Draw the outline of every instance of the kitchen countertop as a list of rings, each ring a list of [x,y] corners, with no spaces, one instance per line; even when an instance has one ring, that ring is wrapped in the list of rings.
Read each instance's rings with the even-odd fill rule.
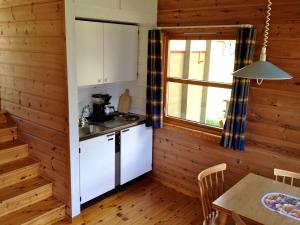
[[[82,127],[79,127],[79,140],[82,141],[102,135],[120,131],[120,130],[124,129],[141,124],[142,124],[146,122],[146,116],[134,114],[127,114],[130,116],[136,116],[139,118],[135,120],[126,119],[126,115],[124,116],[115,116],[114,119],[108,121],[102,122],[89,122],[86,126]]]

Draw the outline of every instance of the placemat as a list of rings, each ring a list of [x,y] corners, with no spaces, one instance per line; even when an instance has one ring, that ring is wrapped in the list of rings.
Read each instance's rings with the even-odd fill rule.
[[[299,221],[300,221],[300,198],[299,198],[282,193],[272,192],[273,193],[269,193],[265,194],[261,200],[262,204],[268,209],[279,213],[283,215]]]

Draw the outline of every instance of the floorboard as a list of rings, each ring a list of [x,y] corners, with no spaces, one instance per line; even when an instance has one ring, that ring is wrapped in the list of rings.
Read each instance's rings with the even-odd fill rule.
[[[118,224],[127,225],[197,225],[201,224],[201,208],[198,200],[187,196],[175,191],[148,177],[145,177],[134,183],[129,185],[122,190],[106,198],[83,210],[80,216],[75,218],[72,223],[62,221],[54,225],[84,225],[120,225]]]

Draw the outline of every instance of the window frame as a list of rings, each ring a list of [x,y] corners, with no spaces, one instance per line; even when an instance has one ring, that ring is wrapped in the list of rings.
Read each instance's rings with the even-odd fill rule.
[[[166,115],[167,111],[166,109],[167,105],[167,83],[170,82],[195,85],[205,87],[214,87],[221,88],[232,89],[232,84],[218,82],[204,81],[189,79],[182,78],[168,77],[168,66],[169,41],[172,40],[236,40],[236,28],[231,27],[227,27],[222,28],[218,27],[219,28],[208,28],[186,29],[162,29],[163,35],[163,55],[164,59],[163,64],[163,121],[166,123],[175,125],[180,126],[194,130],[205,132],[216,135],[220,136],[223,128],[216,127],[198,122],[183,119]]]

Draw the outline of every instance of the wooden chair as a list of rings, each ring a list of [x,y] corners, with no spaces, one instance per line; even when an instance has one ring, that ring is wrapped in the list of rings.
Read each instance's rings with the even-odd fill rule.
[[[216,210],[212,209],[212,202],[221,195],[223,194],[224,190],[224,172],[226,169],[227,165],[224,163],[217,165],[206,169],[199,173],[198,178],[198,183],[200,191],[200,198],[202,205],[202,209],[204,218],[203,225],[206,225],[217,224],[217,221],[218,213]]]
[[[283,183],[286,183],[286,178],[289,178],[290,180],[290,185],[293,186],[294,184],[294,179],[299,179],[300,181],[300,173],[293,172],[279,169],[274,168],[274,173],[276,181],[278,181],[278,176],[283,177],[282,180]]]
[[[233,212],[232,213],[232,217],[235,223],[235,225],[247,225],[241,218],[237,213]]]

